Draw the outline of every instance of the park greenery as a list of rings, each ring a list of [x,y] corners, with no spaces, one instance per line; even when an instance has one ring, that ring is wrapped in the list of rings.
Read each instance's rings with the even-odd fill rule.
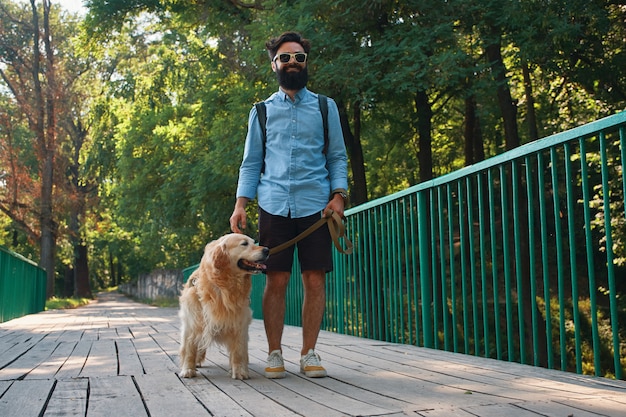
[[[527,143],[623,110],[626,102],[626,5],[611,0],[422,0],[418,1],[278,0],[86,0],[87,14],[71,14],[53,0],[4,0],[0,7],[0,244],[38,261],[48,271],[48,295],[88,297],[97,289],[113,286],[158,268],[179,269],[197,263],[206,242],[228,231],[250,107],[278,89],[264,47],[265,40],[286,30],[298,30],[312,41],[309,89],[333,97],[338,104],[350,163],[350,192],[353,206],[381,197]]]

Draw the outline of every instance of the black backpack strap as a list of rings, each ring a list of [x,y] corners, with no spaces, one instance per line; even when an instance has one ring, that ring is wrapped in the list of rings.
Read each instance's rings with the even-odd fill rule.
[[[328,98],[322,94],[318,94],[319,107],[321,112],[323,122],[324,136],[324,143],[323,154],[327,153],[329,143],[328,122]]]
[[[265,162],[265,151],[267,135],[266,132],[266,123],[267,119],[265,102],[259,102],[254,104],[255,105],[259,122],[261,129],[262,134],[263,156],[263,161],[261,171],[262,174],[264,172]]]

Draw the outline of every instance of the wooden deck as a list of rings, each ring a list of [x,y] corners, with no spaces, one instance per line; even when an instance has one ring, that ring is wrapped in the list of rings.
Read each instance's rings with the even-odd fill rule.
[[[267,353],[262,323],[254,320],[250,330],[251,379],[245,381],[231,380],[226,371],[228,361],[224,351],[213,347],[199,377],[181,380],[177,375],[179,326],[176,309],[152,307],[130,301],[119,294],[107,293],[88,306],[74,310],[57,310],[24,317],[0,324],[0,417],[28,416],[271,416],[507,416],[626,416],[626,382],[578,375],[405,345],[400,345],[322,332],[317,349],[330,376],[323,379],[306,379],[298,371],[300,328],[286,327],[284,337],[284,352],[288,374],[283,380],[268,380],[262,374]]]

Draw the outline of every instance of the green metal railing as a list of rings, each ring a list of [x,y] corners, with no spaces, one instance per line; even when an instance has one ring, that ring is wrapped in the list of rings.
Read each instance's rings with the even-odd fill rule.
[[[626,360],[626,244],[625,180],[626,142],[626,113],[622,113],[532,143],[450,174],[346,211],[348,235],[356,247],[351,257],[335,253],[335,271],[328,275],[325,329],[368,338],[422,346],[581,373],[622,378]],[[288,303],[287,324],[300,325],[302,287],[299,279],[292,279]],[[261,300],[259,293],[252,300]]]
[[[626,364],[626,209],[626,112],[519,147],[485,161],[346,211],[347,233],[356,248],[351,256],[334,253],[334,271],[327,276],[327,308],[323,326],[326,330],[385,341],[409,344],[568,371],[624,379],[623,368]],[[303,293],[299,268],[295,265],[288,291],[286,324],[300,325]],[[253,276],[252,306],[255,318],[262,318],[261,301],[265,277]]]
[[[0,322],[4,322],[19,317],[29,314],[36,313],[44,310],[46,298],[46,275],[45,270],[39,267],[31,261],[19,255],[4,248],[0,247]]]

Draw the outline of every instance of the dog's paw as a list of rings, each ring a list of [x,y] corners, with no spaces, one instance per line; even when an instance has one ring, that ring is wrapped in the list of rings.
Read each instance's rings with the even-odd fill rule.
[[[246,380],[249,379],[249,373],[247,368],[245,367],[236,367],[231,370],[231,375],[232,379]]]
[[[197,376],[197,372],[196,369],[184,368],[183,368],[179,374],[181,378],[190,378],[195,377]]]

